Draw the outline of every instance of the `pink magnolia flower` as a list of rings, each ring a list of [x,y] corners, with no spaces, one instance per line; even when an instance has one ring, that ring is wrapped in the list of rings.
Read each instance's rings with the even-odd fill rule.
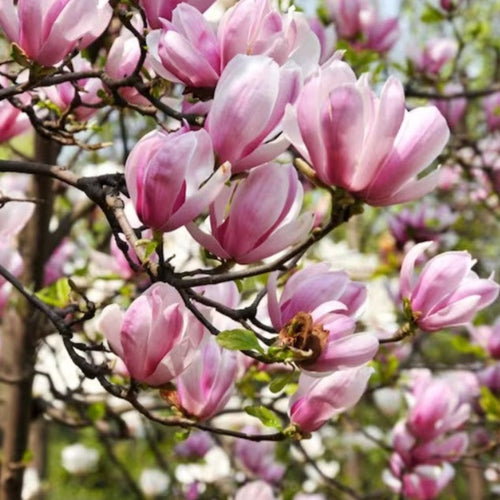
[[[44,271],[44,277],[43,286],[48,286],[64,276],[64,267],[74,253],[76,248],[75,244],[70,239],[64,239],[54,251],[46,263]]]
[[[218,42],[214,31],[210,25],[196,8],[186,3],[180,3],[173,13],[172,21],[162,20],[162,29],[153,31],[147,36],[147,42],[150,52],[149,61],[156,72],[161,76],[171,81],[183,83],[190,87],[215,87],[220,76],[221,68]]]
[[[204,247],[212,253],[224,259],[232,259],[243,264],[259,261],[303,240],[307,235],[312,225],[312,213],[305,213],[298,217],[302,202],[303,191],[294,167],[275,164],[266,164],[251,170],[247,178],[234,182],[230,186],[226,186],[210,207],[210,217],[211,235],[205,233],[193,223],[187,224],[187,228],[193,237]]]
[[[128,77],[133,74],[140,59],[141,53],[139,42],[132,32],[123,28],[121,34],[114,41],[108,53],[105,68],[106,73],[112,78],[116,80],[122,79]],[[133,104],[140,105],[146,105],[150,102],[141,95],[135,87],[120,87],[117,92],[127,101]],[[134,22],[137,30],[141,32],[141,27],[139,23]]]
[[[10,103],[6,98],[0,101],[0,143],[8,141],[14,137],[23,133],[30,129],[31,125],[30,121],[27,115]],[[10,86],[10,82],[2,75],[0,75],[0,88],[6,88]],[[31,100],[28,94],[24,93],[17,97],[24,104],[28,104]]]
[[[16,235],[19,234],[30,219],[33,213],[35,207],[35,203],[16,201],[11,201],[4,204],[0,209],[0,237],[2,241],[9,240],[14,241]],[[27,196],[28,184],[24,182],[25,179],[21,180],[22,177],[17,174],[3,174],[0,178],[0,194],[15,198],[22,199]]]
[[[396,242],[397,249],[404,249],[406,244],[411,241],[418,243],[431,240],[437,242],[441,240],[446,232],[457,219],[457,214],[453,213],[448,205],[440,205],[437,207],[430,205],[420,204],[412,209],[405,209],[390,218],[388,222],[389,229]]]
[[[177,379],[177,393],[179,406],[188,414],[202,420],[208,419],[224,408],[233,391],[237,368],[236,352],[221,348],[213,337],[207,333],[204,341],[198,350],[191,364]]]
[[[498,362],[485,368],[478,373],[478,379],[481,385],[488,387],[492,391],[497,394],[500,394],[500,362]]]
[[[371,360],[377,351],[379,343],[376,336],[364,333],[354,334],[355,322],[351,317],[366,299],[366,290],[363,285],[351,282],[345,272],[329,272],[327,264],[315,264],[295,273],[286,283],[279,303],[277,297],[277,273],[271,274],[268,284],[268,310],[274,328],[280,332],[280,341],[285,345],[290,345],[305,351],[311,350],[312,358],[298,364],[301,368],[310,372],[330,372],[334,370],[358,366]]]
[[[475,327],[470,324],[469,330],[473,339],[482,347],[483,347],[490,356],[496,359],[500,359],[500,318],[498,318],[492,326],[482,325]]]
[[[332,23],[326,26],[317,18],[313,18],[308,21],[312,30],[316,35],[320,43],[320,55],[318,63],[322,65],[327,62],[334,53],[337,40],[335,29]]]
[[[277,497],[274,495],[272,487],[266,482],[261,480],[257,480],[248,483],[238,489],[235,496],[235,500],[246,500],[250,499],[255,500],[276,500]]]
[[[144,10],[146,17],[151,28],[156,29],[162,27],[162,19],[169,21],[172,19],[172,13],[177,6],[181,4],[187,4],[195,7],[198,11],[203,12],[209,8],[216,0],[138,0]]]
[[[180,227],[191,221],[207,208],[230,178],[230,167],[225,163],[213,173],[214,159],[210,138],[205,130],[191,131],[182,128],[176,132],[168,134],[160,131],[152,131],[138,141],[128,157],[125,167],[125,177],[127,186],[138,216],[142,222],[153,229],[161,231],[171,231]]]
[[[470,404],[464,403],[451,383],[452,377],[448,380],[440,379],[432,379],[431,373],[426,370],[414,370],[410,373],[413,390],[409,397],[410,407],[407,419],[399,422],[393,431],[393,445],[394,453],[390,460],[390,471],[386,471],[384,479],[394,491],[417,498],[432,499],[446,486],[453,475],[453,469],[448,463],[456,461],[465,453],[468,445],[468,435],[464,432],[453,432],[460,428],[470,417]],[[449,471],[442,477],[436,477],[435,472]]]
[[[214,88],[222,72],[233,58],[241,54],[269,56],[281,67],[289,60],[296,62],[302,70],[304,76],[310,74],[317,66],[320,54],[320,46],[319,41],[302,14],[290,11],[286,17],[271,6],[269,0],[241,0],[226,12],[220,23],[216,33],[197,8],[181,2],[173,12],[171,20],[162,19],[161,29],[152,31],[147,38],[152,63],[157,73],[169,80],[183,83],[191,88]]]
[[[337,34],[342,38],[349,39],[357,36],[361,30],[360,12],[365,3],[363,0],[330,0],[326,2],[326,7],[330,17],[334,19],[336,23]]]
[[[430,74],[438,74],[444,66],[455,58],[458,52],[458,44],[456,40],[451,38],[434,38],[427,41],[423,49],[415,54],[410,56],[418,70]]]
[[[132,302],[125,313],[115,303],[104,308],[98,322],[98,328],[105,336],[111,348],[124,362],[132,378],[153,386],[165,384],[181,373],[191,362],[204,336],[204,327],[186,308],[182,299],[176,290],[165,283],[155,283],[140,296]]]
[[[293,345],[297,341],[301,343],[300,335],[305,334],[305,344],[301,350],[312,350],[313,358],[298,363],[301,369],[310,373],[322,374],[341,369],[357,367],[373,359],[378,350],[379,344],[377,336],[370,333],[354,333],[355,327],[355,321],[351,317],[344,315],[344,304],[332,302],[321,305],[311,313],[312,332],[288,333],[287,325],[279,332],[286,344],[288,340]],[[296,323],[301,321],[303,313],[299,313],[289,324],[292,331]],[[311,335],[316,338],[308,346],[307,335]]]
[[[411,498],[417,500],[431,500],[438,497],[441,492],[450,482],[453,478],[455,473],[453,467],[446,462],[440,465],[422,465],[415,467],[409,472],[402,472],[400,479],[396,477],[387,471],[384,475],[384,480],[395,493],[402,493],[407,498]]]
[[[373,369],[366,366],[337,371],[325,377],[319,378],[310,376],[302,373],[299,378],[297,391],[292,396],[289,403],[289,412],[291,422],[299,427],[301,431],[307,433],[317,430],[329,419],[353,406],[358,402],[365,390]]]
[[[443,149],[449,137],[449,131],[444,119],[436,108],[432,106],[417,108],[409,112],[405,110],[404,93],[400,82],[391,76],[383,88],[379,99],[370,88],[365,74],[357,81],[352,69],[343,61],[335,60],[322,69],[305,84],[294,107],[288,108],[284,129],[286,136],[305,159],[310,162],[320,179],[327,184],[342,187],[370,205],[381,206],[399,203],[419,198],[433,189],[437,182],[437,171],[422,178],[416,178]]]
[[[51,101],[56,104],[62,113],[67,111],[77,98],[80,105],[75,107],[73,111],[78,120],[83,121],[88,119],[99,110],[92,106],[101,102],[101,98],[97,95],[103,88],[101,80],[96,78],[89,79],[85,78],[74,82],[64,82],[57,85],[45,88],[44,92]],[[91,70],[93,65],[78,55],[71,60],[74,71],[84,71]]]
[[[257,54],[269,56],[281,65],[287,61],[289,49],[287,37],[283,29],[283,20],[281,14],[275,9],[271,7],[269,0],[242,0],[227,11],[220,23],[218,30],[218,36],[220,40],[222,61],[225,65],[238,54]]]
[[[500,92],[496,92],[488,96],[483,99],[483,107],[486,117],[486,121],[489,131],[500,129]]]
[[[2,241],[0,244],[0,261],[5,268],[9,271],[15,276],[20,276],[23,270],[24,266],[22,258],[18,251],[12,244],[8,242]],[[2,276],[0,276],[0,288],[7,284],[7,280]]]
[[[198,431],[190,434],[186,440],[176,445],[174,449],[176,455],[191,459],[196,459],[203,458],[209,450],[215,446],[215,441],[208,432],[202,431]]]
[[[336,26],[339,37],[348,40],[356,47],[382,52],[386,52],[394,45],[399,35],[399,27],[397,18],[381,19],[372,3],[368,0],[326,0],[326,7]]]
[[[500,286],[491,279],[480,279],[471,269],[475,263],[468,252],[462,251],[447,252],[438,255],[429,260],[425,265],[419,276],[415,278],[414,271],[415,263],[433,243],[425,242],[416,245],[409,251],[403,262],[401,270],[401,295],[408,300],[414,315],[414,319],[419,328],[430,332],[453,326],[463,325],[471,321],[477,312],[490,304],[497,298]]]
[[[268,310],[274,328],[279,330],[299,312],[311,312],[322,304],[332,301],[338,301],[345,305],[345,313],[353,316],[366,300],[366,287],[360,283],[352,282],[344,271],[330,271],[327,263],[321,263],[308,266],[296,272],[287,280],[279,300],[277,296],[277,272],[271,274],[268,283]]]
[[[264,441],[258,442],[241,439],[237,439],[234,445],[233,451],[233,455],[237,462],[243,469],[254,477],[272,483],[280,482],[285,472],[285,467],[275,461],[276,447],[276,443],[271,441]],[[245,427],[242,431],[249,435],[263,433],[258,427]]]
[[[456,97],[458,98],[436,99],[432,102],[439,110],[445,118],[450,128],[455,129],[462,121],[465,115],[467,108],[467,99],[464,97]],[[444,90],[445,95],[459,93],[464,90],[460,84],[456,83],[449,83]]]
[[[390,460],[392,472],[398,478],[405,472],[411,471],[411,469],[420,465],[437,465],[447,462],[456,462],[465,452],[468,445],[468,435],[464,432],[459,432],[448,435],[440,434],[433,438],[428,440],[421,440],[413,435],[406,422],[402,420],[395,427],[393,433],[393,445],[394,453]]]
[[[461,2],[461,0],[440,0],[440,5],[443,10],[448,11],[452,11],[458,7]]]
[[[112,9],[107,0],[90,0],[83,2],[79,0],[19,0],[16,8],[13,0],[0,0],[0,25],[9,40],[16,43],[24,50],[28,57],[45,66],[51,66],[57,63],[76,48],[84,48],[101,35],[106,28],[112,16]]]
[[[281,66],[291,59],[303,68],[306,76],[319,63],[320,47],[319,41],[305,19],[301,14],[290,11],[287,16],[283,16],[278,10],[272,7],[269,0],[242,0],[226,12],[219,25],[217,34],[220,44],[222,68],[224,67],[238,54],[265,55],[270,57]]]
[[[281,135],[275,137],[280,130],[280,124],[287,104],[294,101],[300,88],[300,71],[296,65],[290,63],[281,67],[267,56],[255,56],[237,55],[226,67],[216,87],[214,98],[205,126],[212,139],[214,150],[220,162],[227,161],[231,162],[233,174],[272,160],[285,151],[290,143]]]
[[[409,431],[418,439],[426,441],[434,439],[439,436],[456,429],[466,422],[470,414],[470,407],[467,403],[463,403],[458,396],[452,389],[449,384],[441,380],[430,379],[426,385],[420,384],[413,392],[414,401],[407,418]]]
[[[385,19],[380,19],[377,12],[373,9],[369,9],[361,12],[360,17],[362,29],[361,30],[362,35],[361,42],[357,41],[354,45],[358,47],[372,50],[380,53],[384,53],[390,50],[398,40],[400,32],[399,29],[399,21],[397,17]]]

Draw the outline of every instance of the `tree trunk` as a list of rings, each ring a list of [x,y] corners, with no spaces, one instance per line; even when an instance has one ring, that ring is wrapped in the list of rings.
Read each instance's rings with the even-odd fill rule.
[[[3,400],[1,421],[3,425],[3,443],[0,488],[0,500],[17,500],[21,498],[23,474],[25,466],[31,415],[33,373],[37,343],[46,318],[32,307],[19,293],[13,292],[10,303],[3,318],[1,364],[0,364]],[[20,235],[19,244],[24,263],[24,271],[20,281],[29,289],[38,291],[43,285],[44,265],[48,257],[47,247],[49,224],[53,208],[53,180],[40,176],[32,179],[30,196],[39,200],[31,219]],[[54,164],[60,149],[58,145],[36,136],[35,143],[35,161]]]

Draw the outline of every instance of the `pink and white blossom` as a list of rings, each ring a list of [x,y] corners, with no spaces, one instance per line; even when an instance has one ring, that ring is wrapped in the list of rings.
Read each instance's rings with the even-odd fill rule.
[[[8,99],[2,99],[0,102],[0,143],[9,141],[11,139],[29,130],[31,125],[28,115],[23,112],[8,101]],[[21,101],[22,104],[26,105],[30,103],[31,99],[28,93],[24,93],[16,97]],[[6,88],[11,85],[8,79],[2,75],[0,75],[0,88]]]
[[[435,99],[433,103],[439,110],[446,120],[451,130],[456,129],[462,122],[467,109],[467,99],[464,97],[456,97],[454,98]],[[452,95],[456,93],[460,93],[464,91],[462,85],[457,83],[450,83],[445,86],[444,94]]]
[[[206,11],[216,0],[139,0],[139,3],[144,10],[148,22],[151,28],[156,29],[162,27],[162,20],[171,21],[173,12],[178,5],[186,4],[192,6],[201,12]]]
[[[160,231],[171,231],[185,225],[203,212],[219,193],[231,175],[229,166],[225,163],[214,172],[214,159],[210,137],[205,130],[190,131],[183,128],[169,135],[161,131],[152,131],[139,140],[129,155],[125,167],[125,177],[130,196],[140,220],[150,228]]]
[[[486,121],[489,131],[492,131],[500,129],[500,92],[496,92],[488,96],[483,99],[483,107],[486,117]]]
[[[9,40],[16,43],[22,48],[29,58],[45,66],[52,66],[59,62],[72,51],[77,48],[81,49],[86,47],[104,32],[112,16],[112,9],[107,0],[88,0],[84,2],[77,0],[19,0],[16,7],[13,0],[0,0],[0,25]]]
[[[83,121],[88,119],[99,110],[94,106],[102,102],[98,94],[104,89],[101,80],[97,78],[85,78],[72,82],[63,82],[54,86],[47,87],[43,90],[46,95],[59,109],[61,113],[67,112],[70,107],[77,103],[73,108],[73,112],[78,120]],[[72,59],[72,67],[75,72],[92,70],[92,64],[78,55]]]
[[[365,302],[367,293],[366,288],[363,284],[351,281],[346,273],[342,271],[331,271],[325,262],[308,266],[292,274],[286,282],[278,301],[277,286],[278,272],[271,274],[268,283],[268,304],[269,314],[274,328],[279,330],[299,312],[310,313],[321,305],[331,301],[338,301],[345,305],[345,314],[354,315]]]
[[[124,362],[132,378],[153,386],[165,384],[184,371],[191,362],[204,336],[204,327],[187,309],[179,293],[168,284],[159,282],[153,285],[131,303],[125,313],[115,303],[104,308],[99,318],[98,328],[105,336],[111,348]]]
[[[235,261],[242,264],[256,262],[272,255],[304,240],[312,226],[312,213],[299,214],[302,203],[303,191],[296,172],[292,166],[273,164],[266,164],[251,170],[246,178],[234,182],[229,186],[225,186],[210,207],[210,222],[211,234],[205,233],[193,223],[188,224],[187,228],[193,237],[206,249],[221,258]]]
[[[401,270],[401,296],[408,300],[414,315],[414,320],[418,327],[425,331],[431,332],[446,328],[465,324],[472,320],[477,312],[490,304],[497,298],[499,291],[499,286],[491,277],[487,279],[481,279],[471,270],[475,263],[470,254],[464,251],[445,252],[434,257],[427,262],[418,276],[415,275],[415,266],[417,261],[432,244],[432,242],[425,242],[416,245],[409,251],[403,262]]]
[[[106,73],[113,79],[118,80],[129,77],[136,71],[141,55],[141,51],[139,42],[132,32],[126,29],[122,29],[121,33],[113,42],[107,56],[105,68]],[[125,87],[118,87],[117,92],[128,102],[138,105],[146,105],[150,103],[146,98],[142,96],[136,88],[127,86]],[[136,29],[141,32],[140,27],[136,21]],[[149,69],[147,63],[144,66]]]
[[[242,0],[226,12],[219,25],[217,35],[220,45],[221,62],[223,69],[237,54],[265,55],[271,58],[282,67],[289,59],[295,61],[303,70],[306,77],[319,63],[320,49],[319,40],[311,29],[303,15],[292,10],[285,16],[272,6],[269,0]]]
[[[295,62],[301,70],[302,78],[314,72],[320,57],[320,42],[303,15],[292,10],[285,16],[270,4],[269,0],[241,0],[228,10],[221,20],[216,30],[211,26],[198,9],[186,3],[180,3],[168,19],[161,19],[160,29],[153,30],[147,37],[151,63],[158,74],[171,81],[183,83],[191,89],[200,88],[210,89],[215,87],[223,71],[237,55],[267,56],[283,67],[288,62]]]
[[[458,44],[456,40],[452,38],[432,38],[426,42],[424,48],[414,54],[409,54],[417,70],[433,75],[438,74],[446,64],[454,59],[458,53]]]
[[[413,403],[409,412],[407,419],[407,425],[410,431],[415,438],[426,441],[434,439],[439,436],[458,428],[467,421],[470,415],[470,407],[467,403],[463,403],[447,382],[440,380],[432,379],[426,384],[419,384],[414,390],[412,394]]]
[[[299,427],[301,431],[308,433],[317,430],[329,419],[353,406],[358,402],[365,390],[373,369],[366,366],[337,371],[325,377],[319,378],[310,376],[303,373],[300,375],[297,390],[292,396],[289,403],[289,412],[291,422]]]
[[[199,348],[190,365],[177,379],[177,394],[179,406],[189,415],[196,417],[200,420],[208,419],[224,408],[233,391],[238,366],[235,352],[220,347],[213,336],[206,334],[204,341]]]
[[[281,67],[268,56],[256,56],[238,55],[229,62],[222,75],[215,90],[214,99],[205,126],[212,139],[213,147],[219,162],[227,161],[231,163],[233,173],[237,173],[272,160],[285,151],[290,143],[279,132],[286,105],[296,100],[300,87],[300,70],[295,64],[291,63]]]
[[[344,61],[334,60],[327,67],[323,68],[305,84],[294,107],[289,107],[285,124],[285,134],[302,156],[312,165],[320,180],[329,185],[342,187],[358,198],[371,205],[382,206],[400,203],[419,198],[433,189],[437,183],[437,170],[422,178],[417,177],[441,152],[449,138],[449,130],[443,117],[435,107],[429,106],[406,111],[402,84],[392,77],[386,82],[379,97],[371,90],[366,75],[357,80],[351,68]]]
[[[239,465],[248,473],[253,477],[272,483],[277,483],[281,481],[285,471],[284,465],[278,463],[275,458],[276,452],[276,443],[271,441],[252,441],[241,439],[237,439],[233,448],[233,456]],[[257,434],[262,434],[262,430],[255,426],[244,427],[242,431],[248,435]]]
[[[373,3],[369,0],[327,0],[325,5],[330,16],[334,21],[339,37],[347,40],[352,43],[354,47],[373,50],[379,52],[386,52],[392,48],[399,36],[399,24],[397,18],[381,19]]]
[[[289,343],[304,350],[312,349],[313,358],[300,363],[300,367],[308,372],[322,373],[340,369],[356,367],[370,361],[378,350],[378,340],[375,335],[364,333],[354,334],[355,321],[352,317],[366,299],[366,290],[364,286],[350,281],[346,273],[339,271],[329,271],[327,264],[315,264],[296,272],[286,283],[279,302],[277,296],[277,273],[272,273],[268,282],[268,311],[274,328],[280,332],[280,339],[285,344]],[[304,317],[311,317],[309,321]]]
[[[172,21],[161,19],[162,29],[152,31],[147,37],[147,42],[150,54],[149,61],[157,74],[171,81],[183,83],[189,87],[215,87],[220,76],[221,70],[220,56],[218,42],[214,30],[197,9],[187,3],[180,3],[173,13]]]

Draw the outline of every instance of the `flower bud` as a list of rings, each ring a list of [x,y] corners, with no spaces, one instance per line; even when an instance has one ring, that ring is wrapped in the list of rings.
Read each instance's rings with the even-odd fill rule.
[[[475,263],[470,254],[464,251],[445,252],[434,257],[427,262],[417,278],[414,274],[414,268],[417,261],[432,244],[432,242],[425,242],[416,245],[409,251],[403,262],[401,270],[401,296],[408,301],[413,314],[413,320],[420,329],[431,332],[450,327],[463,325],[471,321],[477,312],[490,304],[497,298],[499,291],[499,286],[491,277],[487,279],[480,279],[471,269]]]
[[[214,160],[210,138],[205,130],[187,131],[183,128],[176,132],[168,134],[158,131],[153,131],[141,138],[129,155],[125,167],[125,176],[127,187],[139,218],[146,226],[159,231],[171,231],[188,223],[206,209],[223,187],[225,182],[230,178],[230,169],[226,163],[213,173]]]

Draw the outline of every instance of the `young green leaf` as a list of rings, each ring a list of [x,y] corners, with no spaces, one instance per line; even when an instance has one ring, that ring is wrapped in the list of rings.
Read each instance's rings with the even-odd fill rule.
[[[261,421],[263,425],[274,428],[280,430],[282,429],[282,423],[280,419],[277,414],[273,411],[266,408],[262,406],[248,406],[243,409],[246,413],[257,418]]]
[[[218,343],[223,347],[230,350],[255,350],[261,353],[265,352],[260,345],[257,338],[253,332],[249,330],[239,329],[235,329],[233,330],[228,330],[220,332],[217,338]]]

